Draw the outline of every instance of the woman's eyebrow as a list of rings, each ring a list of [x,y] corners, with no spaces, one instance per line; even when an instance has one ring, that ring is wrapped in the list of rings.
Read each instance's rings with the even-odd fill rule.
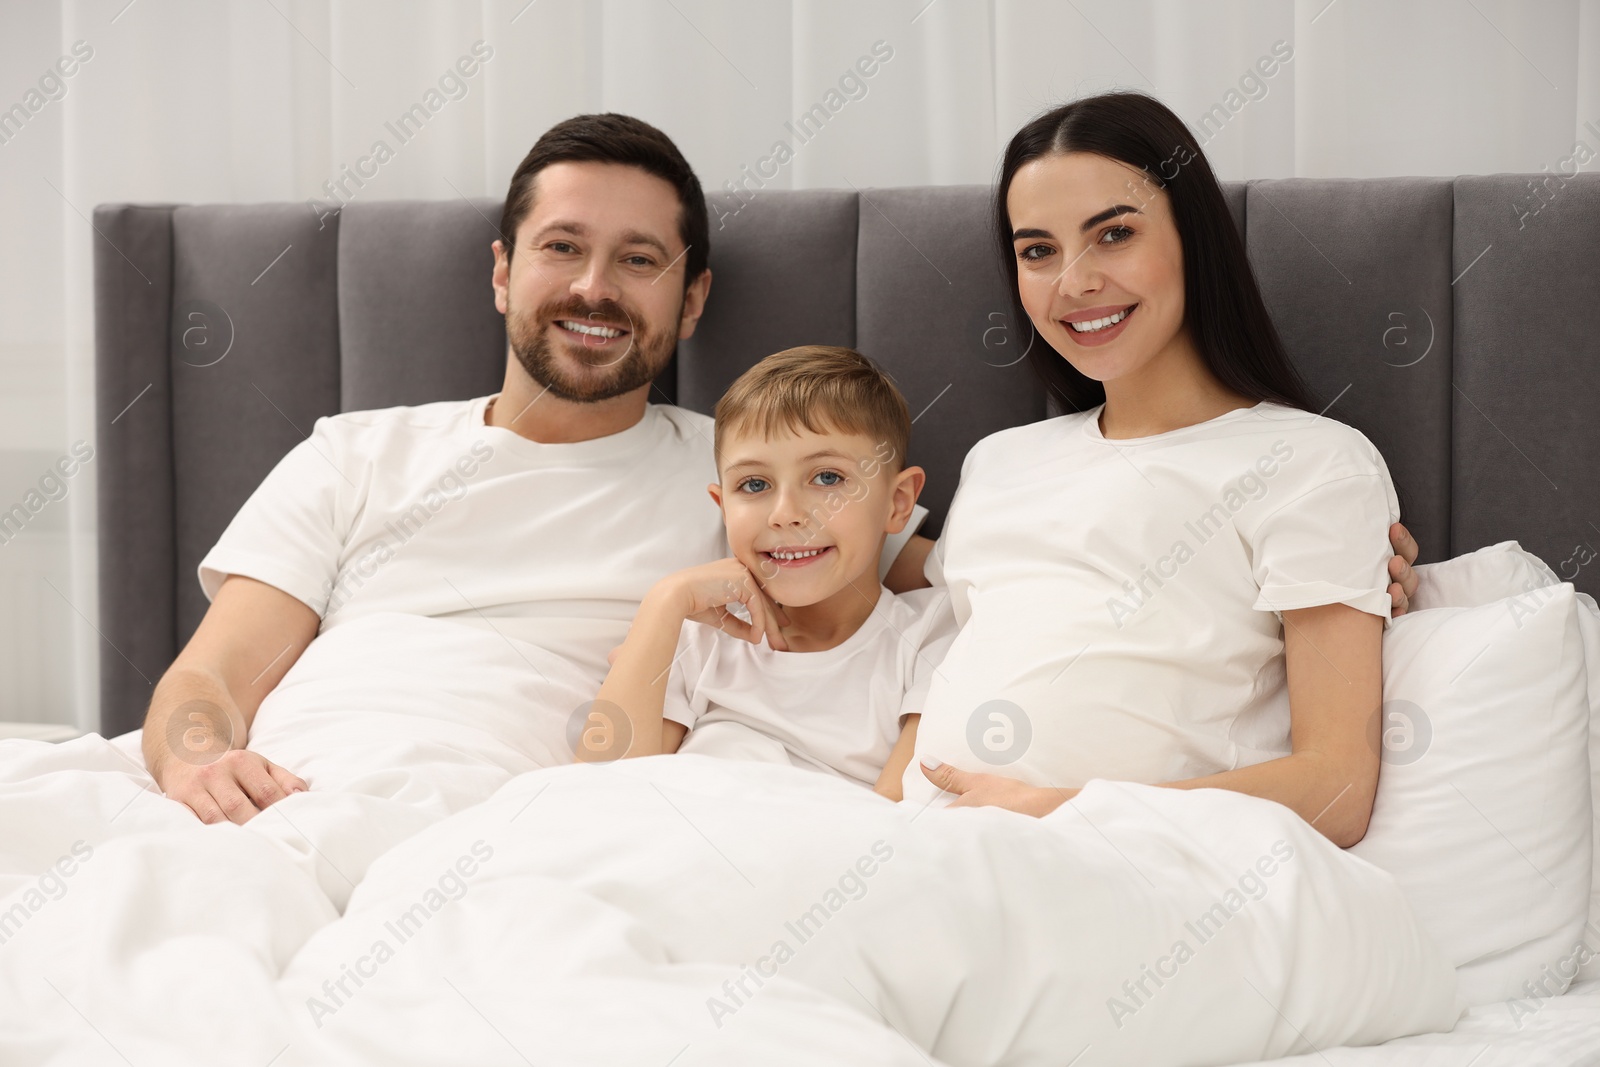
[[[1143,214],[1137,208],[1124,204],[1119,204],[1103,211],[1084,221],[1080,227],[1080,232],[1085,232],[1099,224],[1123,214]],[[1013,241],[1038,238],[1048,239],[1053,236],[1049,231],[1036,228],[1021,228],[1013,231],[1012,237]]]
[[[1097,225],[1123,214],[1142,214],[1137,208],[1120,203],[1101,212],[1084,221],[1080,227],[1080,232],[1085,232]]]

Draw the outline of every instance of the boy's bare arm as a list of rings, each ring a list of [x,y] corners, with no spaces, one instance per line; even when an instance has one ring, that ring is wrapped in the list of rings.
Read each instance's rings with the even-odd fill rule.
[[[920,713],[907,716],[900,735],[874,787],[874,791],[894,801],[903,799],[902,778],[914,754],[917,731],[920,720]]]
[[[676,751],[686,730],[678,723],[664,724],[665,695],[684,622],[691,619],[715,626],[731,635],[759,644],[764,638],[773,649],[786,649],[777,621],[777,610],[745,567],[733,558],[674,573],[656,584],[645,597],[623,644],[613,654],[610,668],[595,705],[627,720],[627,731],[582,731],[576,757],[581,762],[597,762]],[[727,604],[742,603],[751,617],[747,624],[727,611]]]
[[[666,689],[683,624],[687,617],[681,597],[675,595],[669,581],[656,585],[643,601],[623,644],[617,649],[611,667],[597,697],[596,706],[620,715],[628,723],[625,732],[614,729],[608,734],[586,730],[582,732],[576,756],[579,762],[605,762],[619,758],[652,755],[666,752],[663,713]],[[614,751],[618,744],[626,745],[622,752]]]
[[[224,581],[197,630],[156,686],[143,728],[142,747],[148,769],[166,795],[187,804],[206,824],[227,821],[243,824],[291,790],[307,788],[303,780],[246,749],[250,729],[259,706],[318,633],[318,614],[291,595],[265,583],[235,575]]]

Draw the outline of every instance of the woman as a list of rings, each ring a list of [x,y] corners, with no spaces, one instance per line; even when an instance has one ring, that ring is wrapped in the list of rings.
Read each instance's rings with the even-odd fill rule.
[[[929,579],[948,584],[962,629],[929,694],[905,797],[932,799],[940,786],[966,805],[997,805],[1036,815],[1055,809],[1094,776],[1187,788],[1225,788],[1279,801],[1346,848],[1365,834],[1379,775],[1382,633],[1390,612],[1388,533],[1399,509],[1383,459],[1357,430],[1318,416],[1270,321],[1218,183],[1189,131],[1167,107],[1141,94],[1111,93],[1044,113],[1017,133],[1005,153],[994,212],[1014,297],[1038,333],[1031,353],[1044,381],[1073,414],[993,434],[969,453],[943,535],[928,563]]]

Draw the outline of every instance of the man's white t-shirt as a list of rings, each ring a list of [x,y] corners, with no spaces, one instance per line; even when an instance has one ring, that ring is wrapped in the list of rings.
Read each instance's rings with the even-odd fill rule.
[[[674,571],[727,556],[721,516],[705,487],[716,479],[710,418],[677,407],[648,405],[640,422],[616,434],[570,444],[542,444],[485,423],[485,398],[349,413],[319,419],[310,438],[290,451],[255,491],[199,566],[201,583],[210,598],[229,573],[251,577],[292,594],[322,616],[321,634],[383,612],[429,617],[492,630],[565,659],[593,678],[596,691],[607,670],[606,654],[623,640],[641,599],[654,583]]]
[[[896,595],[883,588],[871,614],[856,632],[835,648],[813,652],[782,652],[751,643],[692,620],[685,623],[667,687],[664,716],[691,728],[678,751],[786,763],[826,771],[869,786],[874,785],[898,738],[905,715],[920,714],[927,692],[956,631],[947,590],[938,587]]]
[[[1269,402],[1147,439],[1106,440],[1099,429],[1100,408],[994,433],[970,450],[943,533],[926,567],[931,581],[948,584],[954,615],[962,628],[929,688],[916,751],[962,769],[1000,774],[1041,785],[1079,787],[1093,777],[1155,784],[1198,777],[1289,754],[1290,725],[1280,611],[1338,603],[1388,619],[1388,526],[1398,518],[1398,503],[1386,465],[1366,437],[1344,424]],[[906,799],[926,801],[938,793],[913,763],[904,779]]]

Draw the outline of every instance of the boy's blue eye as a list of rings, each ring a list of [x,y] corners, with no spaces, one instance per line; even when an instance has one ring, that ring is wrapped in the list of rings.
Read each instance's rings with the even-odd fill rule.
[[[815,480],[825,487],[836,487],[841,484],[845,480],[843,475],[838,472],[829,470],[821,472],[816,476]]]
[[[756,477],[752,477],[746,479],[739,484],[738,489],[743,492],[757,493],[763,491],[768,487],[768,483],[763,479]]]

